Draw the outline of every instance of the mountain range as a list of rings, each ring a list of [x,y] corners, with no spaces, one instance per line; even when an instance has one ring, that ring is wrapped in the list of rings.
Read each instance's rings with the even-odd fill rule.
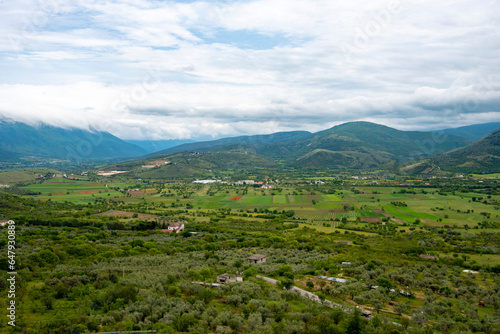
[[[284,166],[291,168],[317,170],[333,169],[337,170],[370,169],[386,169],[397,170],[412,174],[436,171],[447,171],[491,172],[500,171],[499,160],[495,158],[499,146],[495,132],[478,141],[442,132],[401,131],[385,126],[367,122],[350,122],[316,133],[303,131],[274,133],[270,135],[244,136],[181,145],[151,154],[142,159],[125,164],[115,165],[113,169],[131,171],[135,176],[147,178],[190,177],[210,176],[219,171],[231,169],[263,169]],[[145,170],[143,166],[157,159],[163,159],[169,163]],[[484,136],[481,131],[490,128],[481,125],[475,129],[476,135]],[[469,152],[481,152],[480,162]]]
[[[220,152],[249,153],[260,156],[273,161],[281,161],[288,165],[300,168],[371,168],[378,167],[391,160],[402,161],[418,158],[447,151],[470,144],[472,141],[466,138],[451,135],[441,136],[428,132],[408,131],[402,131],[378,124],[367,122],[352,122],[339,125],[321,132],[313,133],[303,131],[274,133],[270,135],[245,136],[181,145],[151,154],[150,156],[161,156],[183,152],[212,153]]]
[[[43,124],[36,126],[32,126],[24,123],[5,120],[0,120],[0,162],[11,161],[17,160],[21,157],[34,157],[50,159],[81,160],[97,159],[102,160],[125,157],[140,156],[146,154],[146,150],[132,144],[126,142],[106,132],[90,131],[79,129],[66,129]]]
[[[167,175],[201,175],[208,171],[247,168],[267,168],[280,165],[298,169],[373,169],[402,164],[408,169],[427,170],[433,166],[451,170],[496,170],[498,163],[498,131],[486,136],[489,130],[498,128],[500,123],[490,123],[432,132],[414,131],[403,131],[370,122],[352,122],[343,124],[315,133],[304,131],[280,132],[267,135],[242,136],[201,142],[167,141],[124,141],[106,132],[88,131],[77,129],[64,129],[46,125],[32,126],[23,123],[0,120],[0,161],[14,161],[27,156],[43,158],[78,160],[107,160],[117,158],[127,158],[135,161],[113,166],[127,170],[137,168],[144,177],[163,177]],[[140,168],[154,160],[163,159],[170,163],[146,170]],[[168,147],[162,151],[150,152],[159,147]]]
[[[500,122],[489,122],[491,123],[478,124],[460,127],[433,131],[434,132],[443,133],[445,134],[458,136],[466,138],[473,140],[477,140],[487,135],[500,128]]]
[[[499,129],[468,146],[449,151],[438,155],[433,156],[428,159],[423,159],[413,164],[411,164],[403,168],[404,172],[416,174],[419,173],[427,173],[439,169],[462,173],[496,173],[500,172],[500,129]]]
[[[194,143],[194,140],[125,140],[126,142],[137,146],[141,148],[146,151],[147,154],[163,150],[184,144],[189,143]]]

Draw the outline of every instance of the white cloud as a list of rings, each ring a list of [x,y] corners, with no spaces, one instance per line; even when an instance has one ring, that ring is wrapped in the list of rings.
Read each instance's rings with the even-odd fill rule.
[[[346,121],[369,120],[407,129],[433,129],[445,126],[456,126],[499,119],[500,77],[491,75],[500,72],[500,18],[499,3],[494,1],[478,2],[470,0],[416,1],[380,0],[330,1],[279,0],[164,2],[150,0],[78,1],[68,4],[53,0],[42,7],[38,1],[6,2],[0,26],[0,70],[4,74],[0,82],[0,115],[24,121],[83,127],[97,126],[125,138],[186,138],[204,136],[232,135],[303,129],[314,131]]]

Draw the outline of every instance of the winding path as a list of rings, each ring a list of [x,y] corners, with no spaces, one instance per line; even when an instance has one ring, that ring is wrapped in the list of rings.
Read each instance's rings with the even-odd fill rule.
[[[325,306],[332,308],[341,308],[344,312],[348,313],[352,313],[352,309],[348,307],[338,304],[332,302],[328,300],[326,300],[322,303],[319,297],[315,294],[297,287],[293,286],[290,290],[299,292],[301,296],[305,297],[316,302],[321,303]],[[277,284],[277,280],[270,278],[257,275],[256,277],[264,280],[265,281],[275,285]]]

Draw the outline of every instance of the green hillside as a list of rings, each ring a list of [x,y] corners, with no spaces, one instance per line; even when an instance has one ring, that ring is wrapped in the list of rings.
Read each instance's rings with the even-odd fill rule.
[[[327,130],[312,134],[308,132],[287,132],[268,135],[237,137],[205,142],[181,145],[157,153],[168,154],[183,152],[230,152],[249,153],[263,157],[268,160],[284,162],[286,165],[309,169],[334,168],[361,168],[366,169],[379,167],[391,160],[404,161],[440,153],[472,143],[465,138],[450,135],[446,136],[428,132],[402,131],[385,126],[367,122],[352,122],[336,126]]]
[[[365,169],[376,168],[381,165],[390,160],[391,156],[390,154],[378,152],[379,153],[369,153],[350,151],[331,151],[323,149],[316,149],[297,159],[295,166],[305,168],[319,169],[320,168],[334,169],[353,168],[360,168]]]
[[[10,161],[16,158],[30,156],[45,158],[50,158],[72,160],[101,159],[110,159],[124,157],[131,157],[140,156],[145,154],[145,150],[135,145],[126,142],[106,132],[100,132],[96,131],[92,132],[79,129],[64,129],[46,125],[42,125],[35,127],[23,123],[6,121],[0,121],[0,161]]]
[[[196,154],[183,152],[166,156],[162,156],[109,166],[105,170],[114,170],[127,171],[129,175],[144,178],[171,178],[200,177],[207,176],[219,171],[226,171],[230,170],[268,168],[276,167],[277,164],[262,157],[248,153],[230,152],[208,153],[198,153]],[[157,161],[161,159],[167,163],[153,168],[144,168],[153,161]]]
[[[185,151],[190,152],[205,152],[228,151],[247,151],[249,150],[259,154],[262,154],[269,150],[270,152],[279,151],[282,146],[312,137],[312,133],[305,131],[295,131],[291,132],[282,132],[266,135],[243,136],[221,139],[212,141],[200,142],[185,144],[151,154],[150,156],[177,153]]]
[[[440,166],[441,168],[453,171],[457,171],[471,173],[495,173],[500,172],[500,130],[497,130],[484,138],[469,146],[451,151],[433,158],[433,162]]]
[[[392,155],[395,160],[405,160],[435,154],[464,146],[472,142],[467,139],[455,136],[448,136],[444,137],[429,132],[409,131],[401,131],[385,126],[368,122],[352,122],[337,126],[319,133],[313,139],[311,145],[314,148],[319,148],[337,151],[344,151],[348,150],[363,151],[364,147],[375,151],[386,152]]]

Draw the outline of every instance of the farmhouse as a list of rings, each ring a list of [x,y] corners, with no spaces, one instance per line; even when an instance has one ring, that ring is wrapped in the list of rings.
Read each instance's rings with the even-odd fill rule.
[[[1,220],[0,222],[0,226],[4,226],[10,221],[8,220]]]
[[[266,262],[266,255],[256,254],[249,257],[248,256],[248,260],[252,263],[256,264],[258,263],[262,263]]]
[[[182,222],[178,222],[174,223],[170,223],[167,229],[167,231],[172,231],[167,233],[174,233],[172,232],[178,233],[182,231],[184,231],[184,225],[186,225]]]
[[[236,282],[240,282],[243,281],[243,277],[241,276],[226,273],[218,276],[217,277],[217,282],[221,284],[228,283]]]

